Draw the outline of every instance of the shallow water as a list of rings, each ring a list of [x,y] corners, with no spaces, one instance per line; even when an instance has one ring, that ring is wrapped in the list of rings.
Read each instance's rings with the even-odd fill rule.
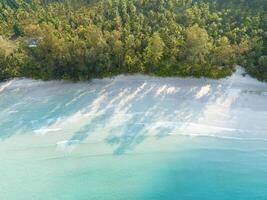
[[[144,76],[121,76],[114,78],[81,83],[54,82],[44,82],[25,79],[13,80],[0,84],[0,199],[7,200],[88,200],[125,200],[163,200],[167,199],[236,200],[267,199],[267,84],[259,82],[249,77],[242,77],[242,70],[238,69],[233,76],[218,81],[206,79],[155,78]]]

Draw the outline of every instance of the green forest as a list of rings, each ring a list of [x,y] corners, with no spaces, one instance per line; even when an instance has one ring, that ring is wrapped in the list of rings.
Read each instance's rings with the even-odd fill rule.
[[[236,64],[243,66],[249,74],[263,81],[267,81],[267,0],[261,0],[127,0],[0,0],[0,81],[15,77],[26,77],[45,80],[60,79],[77,81],[116,75],[137,73],[161,76],[186,76],[218,78],[226,77],[234,72]]]

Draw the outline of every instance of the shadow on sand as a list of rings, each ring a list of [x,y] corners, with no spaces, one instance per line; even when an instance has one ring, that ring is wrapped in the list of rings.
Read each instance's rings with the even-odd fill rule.
[[[46,127],[52,127],[59,122],[79,114],[82,120],[77,129],[75,129],[69,141],[76,141],[83,142],[88,139],[91,134],[101,134],[105,131],[105,137],[104,141],[108,144],[114,146],[114,155],[120,155],[133,149],[147,138],[152,137],[159,139],[166,137],[171,134],[182,132],[190,123],[198,121],[203,115],[206,108],[211,105],[219,101],[223,101],[227,98],[229,91],[232,87],[233,81],[225,81],[223,87],[218,81],[199,79],[183,79],[169,78],[163,79],[140,76],[126,77],[123,76],[112,79],[96,80],[89,83],[81,83],[75,84],[60,82],[41,82],[29,80],[13,80],[13,83],[0,93],[0,118],[1,122],[0,127],[0,139],[7,139],[13,135],[34,132]]]

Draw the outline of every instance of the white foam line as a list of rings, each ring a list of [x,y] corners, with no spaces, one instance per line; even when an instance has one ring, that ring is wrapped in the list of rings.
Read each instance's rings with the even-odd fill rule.
[[[43,128],[41,129],[35,130],[33,131],[37,134],[43,135],[49,132],[56,132],[62,130],[59,128]]]
[[[233,140],[246,141],[260,141],[267,142],[267,139],[261,138],[245,138],[229,136],[222,136],[211,134],[201,134],[187,133],[189,134],[183,133],[169,133],[170,136],[180,136],[197,137],[207,137],[221,139]]]

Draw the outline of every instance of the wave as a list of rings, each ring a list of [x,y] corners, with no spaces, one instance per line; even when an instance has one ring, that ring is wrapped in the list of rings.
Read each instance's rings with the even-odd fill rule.
[[[195,137],[199,137],[210,138],[226,140],[244,141],[254,141],[263,142],[267,142],[267,140],[266,138],[256,137],[239,137],[223,135],[207,134],[202,134],[186,133],[170,133],[167,135],[174,136],[178,136]]]
[[[34,130],[34,133],[42,135],[45,135],[46,133],[53,132],[57,132],[61,130],[61,128],[40,128],[42,129]]]

